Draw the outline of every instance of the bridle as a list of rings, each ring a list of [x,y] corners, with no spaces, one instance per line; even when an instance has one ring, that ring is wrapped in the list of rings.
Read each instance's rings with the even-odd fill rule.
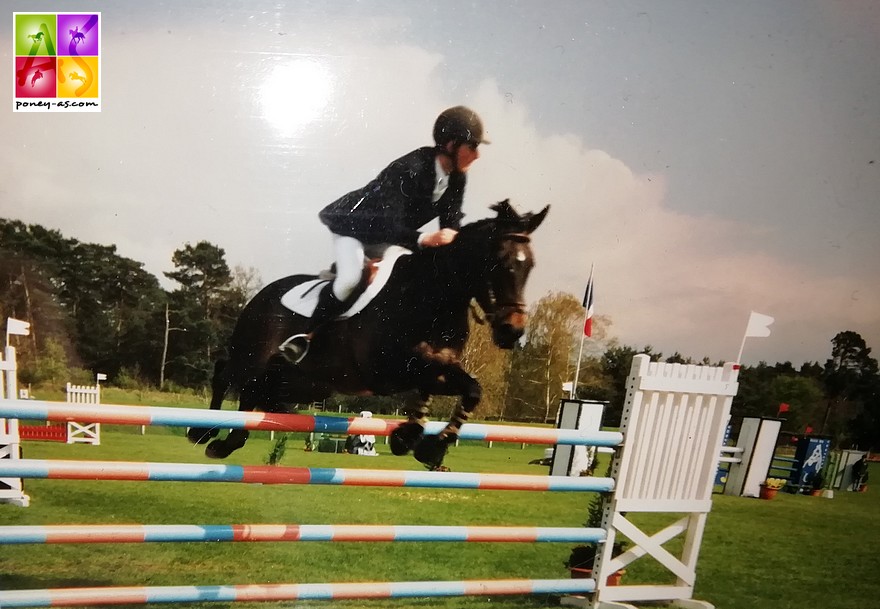
[[[490,281],[483,298],[477,298],[485,316],[484,321],[481,322],[476,316],[476,312],[472,310],[478,323],[492,322],[499,317],[505,318],[511,314],[525,314],[527,309],[526,303],[519,300],[503,301],[497,302],[493,288]],[[514,241],[518,243],[529,243],[531,239],[527,233],[519,232],[501,234],[499,238],[502,242],[506,240]]]

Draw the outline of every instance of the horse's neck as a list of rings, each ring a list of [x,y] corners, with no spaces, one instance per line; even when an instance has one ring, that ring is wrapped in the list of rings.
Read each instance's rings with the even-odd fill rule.
[[[468,256],[469,250],[456,243],[441,248],[421,250],[413,261],[415,269],[426,289],[438,303],[444,302],[447,307],[451,304],[462,304],[466,306],[476,294],[483,261],[477,256]]]

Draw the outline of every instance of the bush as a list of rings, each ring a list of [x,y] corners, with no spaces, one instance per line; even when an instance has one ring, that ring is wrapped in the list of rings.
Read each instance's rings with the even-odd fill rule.
[[[272,448],[265,461],[266,465],[278,465],[281,461],[286,451],[286,446],[288,438],[288,433],[279,433],[277,436]]]
[[[21,367],[19,373],[19,383],[23,385],[30,384],[36,386],[65,385],[69,378],[68,360],[61,344],[53,339],[47,339],[44,345],[43,353],[34,359],[33,363]]]
[[[121,367],[114,379],[112,379],[114,385],[120,388],[130,390],[138,390],[148,388],[149,385],[143,379],[138,365],[132,368],[126,367]]]
[[[68,371],[67,382],[76,385],[80,385],[93,386],[96,382],[96,376],[89,370],[81,368],[69,368]]]

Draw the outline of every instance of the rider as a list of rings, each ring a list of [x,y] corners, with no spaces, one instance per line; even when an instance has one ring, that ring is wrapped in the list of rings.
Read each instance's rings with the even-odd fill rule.
[[[419,148],[394,161],[364,187],[349,193],[324,208],[318,217],[332,232],[337,275],[321,292],[306,333],[292,336],[278,346],[283,355],[293,363],[299,363],[308,351],[310,338],[315,330],[344,311],[362,279],[365,247],[383,249],[392,244],[410,248],[443,246],[453,242],[460,225],[467,170],[479,156],[478,145],[490,143],[484,138],[482,121],[475,112],[463,106],[455,106],[442,112],[435,121],[433,132],[435,146]],[[419,233],[417,229],[435,218],[439,219],[439,231]]]

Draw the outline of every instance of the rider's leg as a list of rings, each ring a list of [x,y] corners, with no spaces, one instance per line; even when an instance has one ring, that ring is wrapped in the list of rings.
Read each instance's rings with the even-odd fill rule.
[[[334,252],[336,263],[336,276],[332,285],[333,294],[340,302],[345,301],[352,295],[359,285],[363,276],[365,246],[358,240],[352,237],[333,235],[334,245]]]
[[[308,351],[312,333],[344,311],[348,299],[361,281],[364,255],[364,246],[356,238],[334,235],[334,251],[336,262],[336,278],[322,289],[315,309],[308,324],[306,333],[298,334],[290,337],[278,347],[281,352],[291,363],[299,363],[305,356]]]

